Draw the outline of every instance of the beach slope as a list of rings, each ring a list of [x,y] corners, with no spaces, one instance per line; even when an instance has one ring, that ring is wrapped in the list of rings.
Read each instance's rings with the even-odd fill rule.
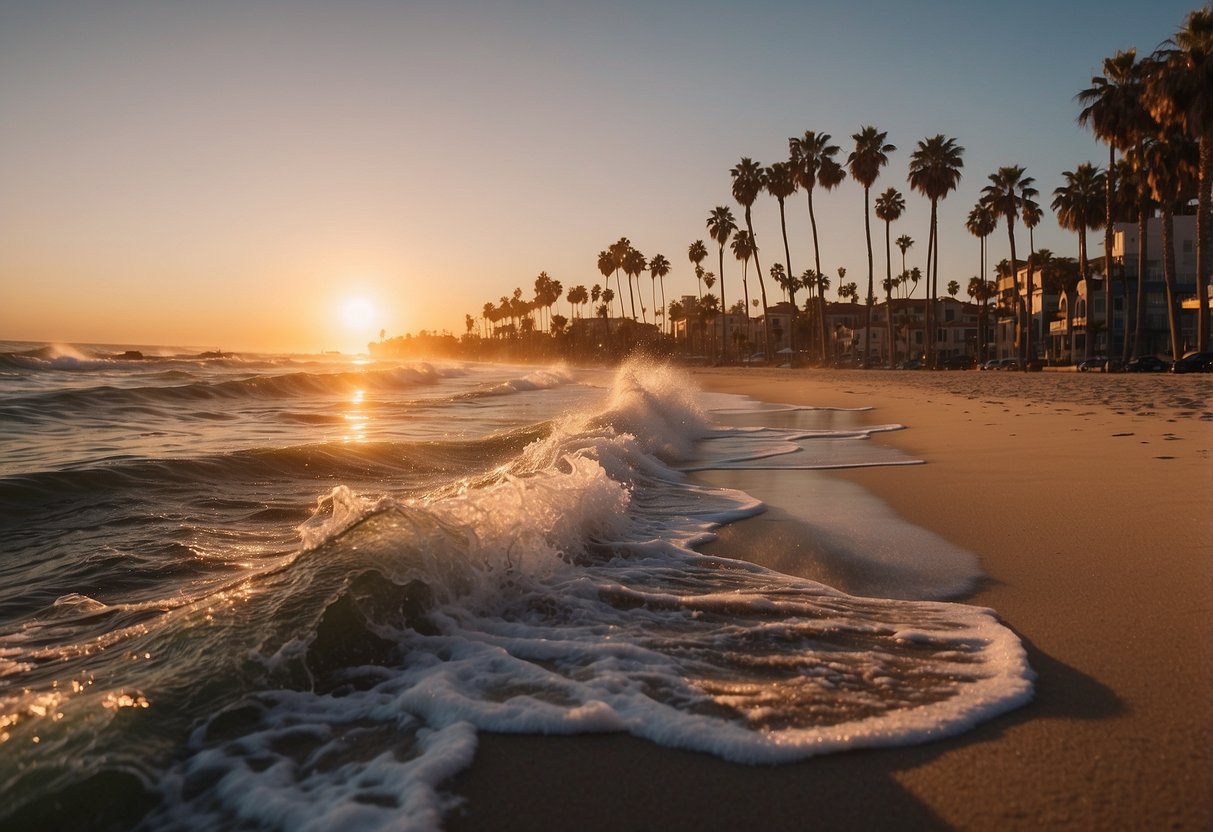
[[[987,579],[961,602],[993,608],[1024,642],[1037,677],[1034,702],[959,736],[921,745],[817,757],[795,765],[750,768],[617,735],[560,738],[483,735],[474,765],[449,785],[465,802],[448,817],[448,829],[790,829],[817,828],[978,829],[1210,829],[1213,818],[1213,379],[1061,374],[917,373],[754,370],[696,370],[699,386],[767,401],[822,406],[874,408],[860,418],[907,427],[871,440],[892,444],[927,464],[831,473],[871,491],[905,518],[980,556]],[[728,528],[716,546],[741,550],[746,537],[764,535],[762,516]]]

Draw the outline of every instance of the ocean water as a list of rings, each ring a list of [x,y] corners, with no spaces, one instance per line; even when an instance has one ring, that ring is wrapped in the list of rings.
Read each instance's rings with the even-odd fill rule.
[[[224,829],[437,829],[458,803],[443,782],[474,762],[478,731],[560,734],[615,731],[748,764],[777,764],[833,751],[921,742],[957,732],[1028,701],[1032,676],[1021,644],[992,611],[952,602],[981,576],[976,556],[903,522],[884,506],[827,476],[831,466],[915,464],[870,437],[897,425],[861,428],[851,412],[773,405],[701,392],[676,369],[637,363],[613,370],[413,362],[375,363],[338,356],[198,356],[182,350],[0,344],[0,828]],[[793,517],[820,546],[786,570],[756,565],[748,552],[701,554],[697,549],[725,525],[768,508]]]

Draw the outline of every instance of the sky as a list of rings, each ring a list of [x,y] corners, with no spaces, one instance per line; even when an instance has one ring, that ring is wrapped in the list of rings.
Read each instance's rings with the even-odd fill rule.
[[[1107,149],[1076,123],[1075,96],[1119,49],[1153,50],[1177,30],[1197,0],[1022,2],[847,0],[719,2],[483,0],[210,0],[204,2],[0,0],[0,340],[185,345],[219,349],[282,351],[358,350],[381,332],[465,331],[465,317],[519,288],[528,299],[541,270],[568,287],[601,283],[596,254],[624,235],[647,257],[662,252],[674,266],[665,280],[667,299],[697,290],[686,248],[704,238],[719,269],[704,220],[717,204],[734,208],[729,171],[744,156],[766,164],[787,159],[788,138],[812,130],[831,134],[846,156],[860,127],[874,124],[896,148],[872,192],[896,186],[908,208],[891,232],[914,238],[906,265],[924,267],[930,205],[905,182],[916,142],[939,133],[965,148],[961,185],[940,206],[940,278],[965,284],[981,268],[979,244],[963,226],[989,175],[1002,165],[1023,165],[1035,179],[1045,208],[1065,172],[1086,161],[1106,165]],[[815,194],[824,272],[847,268],[847,280],[867,285],[863,189],[849,180],[832,192]],[[764,195],[752,209],[763,268],[784,260],[777,203]],[[787,201],[790,260],[796,275],[813,265],[805,195],[799,192]],[[1036,247],[1075,256],[1078,243],[1048,212],[1034,233]],[[741,266],[726,249],[726,301],[739,297]],[[1004,226],[991,239],[987,267],[1010,255]],[[873,222],[877,281],[885,271],[883,223]],[[1017,251],[1027,251],[1027,235],[1018,224]]]

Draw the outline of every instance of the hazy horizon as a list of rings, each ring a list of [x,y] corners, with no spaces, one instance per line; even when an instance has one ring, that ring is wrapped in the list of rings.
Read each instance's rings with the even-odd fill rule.
[[[519,287],[528,298],[540,270],[569,287],[601,283],[596,254],[623,235],[647,256],[662,252],[671,262],[667,298],[696,291],[686,246],[704,238],[715,271],[716,250],[703,224],[714,205],[733,207],[728,170],[744,155],[766,164],[787,158],[787,138],[811,130],[830,133],[845,155],[861,125],[876,125],[897,148],[872,190],[897,187],[908,208],[891,233],[915,238],[908,266],[925,259],[928,206],[905,182],[908,157],[919,139],[942,132],[966,148],[961,186],[941,204],[940,280],[965,282],[978,271],[978,243],[962,226],[990,172],[1017,163],[1035,178],[1045,209],[1063,172],[1087,161],[1106,165],[1107,149],[1077,125],[1075,96],[1119,49],[1148,53],[1176,31],[1195,4],[1118,2],[974,7],[951,3],[727,3],[355,2],[156,4],[132,0],[25,4],[0,0],[0,98],[6,110],[0,194],[0,340],[192,345],[229,350],[352,351],[385,332],[464,331],[464,318]],[[836,297],[838,265],[862,286],[866,281],[862,190],[849,180],[832,193],[816,193],[823,258]],[[784,259],[776,203],[764,194],[753,209],[764,269]],[[786,205],[793,273],[813,266],[804,194],[796,193]],[[1036,246],[1074,257],[1077,241],[1047,212],[1035,234]],[[726,250],[727,299],[739,297],[741,267]],[[872,219],[876,280],[884,274],[884,228]],[[990,239],[988,266],[1009,255],[1003,226]],[[1016,244],[1026,253],[1028,235],[1019,225]]]

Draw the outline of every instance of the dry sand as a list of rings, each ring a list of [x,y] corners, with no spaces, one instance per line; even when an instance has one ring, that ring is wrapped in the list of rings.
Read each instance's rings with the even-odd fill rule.
[[[448,829],[591,830],[820,829],[1213,829],[1213,377],[781,370],[695,370],[700,386],[774,402],[876,408],[861,418],[908,427],[877,438],[928,462],[924,465],[835,472],[880,497],[908,520],[980,555],[988,579],[963,602],[992,607],[1024,640],[1038,678],[1033,703],[963,735],[913,747],[845,753],[778,767],[746,767],[617,735],[560,738],[483,735],[474,766],[450,784],[466,802],[448,818]],[[771,533],[761,517],[728,528],[733,541]]]

